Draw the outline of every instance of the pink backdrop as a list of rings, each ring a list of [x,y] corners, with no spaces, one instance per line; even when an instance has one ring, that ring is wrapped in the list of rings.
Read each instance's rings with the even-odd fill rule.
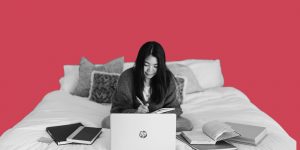
[[[176,60],[192,58],[205,59],[221,59],[226,86],[233,86],[245,92],[256,105],[282,125],[285,130],[295,139],[300,140],[299,125],[298,121],[300,93],[299,88],[300,81],[299,56],[300,45],[299,14],[300,6],[298,0],[275,1],[271,0],[257,0],[245,1],[237,0],[205,1],[193,0],[188,2],[178,1],[132,1],[84,1],[80,2],[70,1],[13,1],[0,1],[0,36],[1,64],[0,134],[12,127],[32,110],[40,101],[45,94],[53,90],[59,89],[58,79],[63,75],[63,64],[78,64],[81,56],[86,56],[95,63],[103,63],[111,59],[121,56],[125,56],[126,61],[133,61],[141,44],[149,40],[155,40],[161,42],[165,47],[168,60]]]

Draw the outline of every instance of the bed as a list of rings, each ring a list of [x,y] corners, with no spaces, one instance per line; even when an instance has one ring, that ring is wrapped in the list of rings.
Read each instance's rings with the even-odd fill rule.
[[[184,113],[181,115],[191,120],[195,130],[201,130],[203,124],[209,121],[214,120],[237,122],[267,127],[268,134],[260,144],[255,146],[233,143],[240,150],[296,150],[296,141],[288,135],[282,127],[274,120],[254,105],[243,92],[233,87],[223,87],[224,81],[219,60],[200,60],[191,59],[187,60],[168,62],[172,69],[172,64],[179,64],[187,67],[191,69],[202,89],[201,91],[191,93],[187,92],[188,88],[185,89],[181,106]],[[70,89],[75,85],[79,77],[80,65],[64,65],[64,75],[60,80],[61,88],[57,90],[47,93],[37,106],[24,118],[13,127],[4,132],[0,139],[0,149],[13,150],[50,150],[54,149],[69,150],[110,150],[110,129],[103,129],[103,132],[97,140],[91,145],[78,145],[73,144],[57,146],[54,142],[48,144],[37,141],[41,137],[50,137],[45,131],[46,127],[50,126],[67,124],[71,123],[80,122],[87,126],[101,127],[101,121],[109,114],[111,103],[99,103],[89,100],[91,97],[82,97],[70,93]],[[176,143],[176,150],[190,150],[191,148],[177,140]],[[132,63],[124,63],[123,71],[134,64]],[[175,65],[175,73],[177,68],[178,66]],[[182,73],[180,69],[178,71]]]

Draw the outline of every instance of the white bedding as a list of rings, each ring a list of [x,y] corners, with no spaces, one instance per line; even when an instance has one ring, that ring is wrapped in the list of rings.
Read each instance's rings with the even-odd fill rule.
[[[63,91],[54,91],[47,94],[34,110],[21,121],[12,128],[6,131],[0,138],[0,149],[11,150],[19,149],[38,150],[49,150],[56,149],[69,150],[73,149],[80,150],[110,150],[110,130],[103,128],[103,132],[93,145],[67,145],[57,146],[53,141],[50,145],[36,141],[41,137],[50,137],[45,131],[46,126],[62,125],[70,123],[81,122],[87,126],[95,126],[100,127],[102,119],[109,114],[110,104],[103,105],[89,101],[85,98],[71,95]],[[206,122],[212,120],[229,121],[245,123],[264,126],[267,127],[268,135],[258,146],[253,146],[233,143],[240,150],[296,150],[296,141],[289,136],[280,126],[280,125],[267,115],[260,110],[253,104],[249,100],[243,93],[236,89],[231,87],[220,87],[200,92],[186,95],[184,102],[182,105],[183,112],[183,116],[189,118],[192,122],[194,126],[194,130],[201,130],[202,125]],[[177,140],[176,147],[177,150],[186,150],[191,149]]]

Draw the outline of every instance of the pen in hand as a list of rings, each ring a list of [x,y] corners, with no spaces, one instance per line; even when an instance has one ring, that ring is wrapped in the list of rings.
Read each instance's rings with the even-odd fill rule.
[[[149,104],[148,103],[144,104],[136,95],[136,97],[140,104],[144,106],[148,106]]]
[[[138,107],[137,112],[138,113],[148,113],[149,111],[148,106],[150,105],[148,103],[144,104],[136,95],[136,98],[141,105]]]

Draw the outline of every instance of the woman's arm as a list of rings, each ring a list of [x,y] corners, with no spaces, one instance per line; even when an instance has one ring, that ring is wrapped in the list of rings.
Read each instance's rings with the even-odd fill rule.
[[[121,92],[116,93],[114,96],[114,98],[112,102],[111,113],[135,113],[137,110],[133,108],[132,100],[129,99],[126,95]]]
[[[181,115],[183,113],[179,102],[178,99],[177,95],[176,94],[176,85],[175,81],[176,82],[174,78],[172,76],[172,80],[171,78],[170,83],[169,88],[168,88],[166,97],[164,106],[162,107],[169,108],[175,108],[175,112],[177,116],[177,117]]]
[[[133,77],[132,70],[129,69],[129,70],[124,71],[121,75],[118,81],[118,83],[116,91],[114,94],[112,101],[111,113],[134,113],[138,110],[133,107],[132,93],[133,87]]]

